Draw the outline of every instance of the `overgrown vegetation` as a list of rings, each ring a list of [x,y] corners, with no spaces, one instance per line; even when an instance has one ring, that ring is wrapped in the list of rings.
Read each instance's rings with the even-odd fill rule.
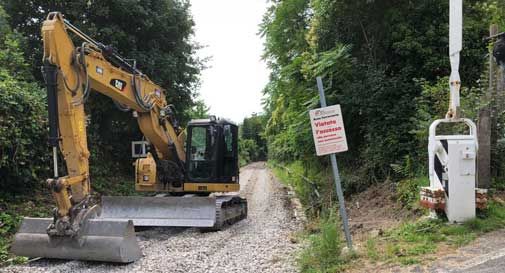
[[[421,187],[429,186],[429,179],[426,177],[415,177],[413,178],[407,178],[399,181],[397,185],[396,192],[397,201],[405,208],[411,210],[416,209],[420,209],[419,201],[420,199],[420,191]]]
[[[371,184],[387,180],[395,181],[397,200],[407,209],[416,210],[420,186],[426,185],[427,129],[432,120],[444,116],[448,98],[447,85],[450,65],[447,57],[448,1],[433,0],[393,2],[385,0],[286,0],[272,1],[261,25],[261,33],[266,40],[264,57],[272,71],[269,82],[265,88],[265,114],[245,118],[239,132],[240,165],[268,158],[273,164],[277,175],[292,186],[312,217],[318,221],[318,232],[309,236],[309,247],[299,258],[303,272],[333,272],[341,269],[346,260],[339,255],[342,244],[334,215],[335,200],[331,174],[327,157],[316,157],[308,120],[308,111],[319,106],[315,83],[315,76],[323,76],[328,104],[341,104],[350,151],[338,156],[346,194],[364,190]],[[0,6],[0,263],[8,257],[6,249],[22,215],[43,216],[48,200],[38,200],[38,191],[48,175],[47,122],[44,91],[42,87],[40,25],[49,11],[60,10],[72,23],[97,40],[113,45],[122,55],[136,59],[139,68],[167,90],[167,100],[174,105],[182,122],[207,116],[209,109],[201,100],[195,100],[202,62],[193,54],[200,46],[191,41],[194,24],[189,12],[189,0],[111,1],[31,1],[1,0]],[[130,115],[116,111],[110,100],[96,94],[91,96],[87,109],[89,123],[87,128],[91,154],[91,174],[94,190],[106,194],[133,194],[130,141],[142,138],[137,125]],[[505,226],[505,210],[501,204],[491,203],[489,209],[475,220],[460,226],[448,226],[442,221],[423,221],[407,223],[367,242],[367,257],[372,260],[408,264],[419,262],[424,256],[435,252],[440,245],[461,246],[482,233]],[[504,1],[488,0],[484,1],[468,0],[465,4],[464,46],[460,71],[463,79],[462,106],[465,116],[475,120],[479,108],[489,103],[482,95],[487,85],[484,58],[489,48],[482,41],[492,21],[505,27]],[[494,134],[499,137],[493,149],[493,188],[505,189],[504,131],[505,115],[499,115]],[[27,199],[20,194],[34,194]]]
[[[266,39],[264,57],[272,70],[269,83],[265,88],[265,113],[267,117],[265,136],[267,140],[269,160],[277,165],[287,167],[291,174],[279,166],[275,171],[278,176],[292,185],[311,216],[316,218],[334,209],[334,194],[328,157],[316,157],[307,111],[319,107],[315,78],[320,75],[323,79],[328,105],[341,104],[349,150],[337,156],[346,196],[364,190],[374,183],[392,181],[398,202],[406,209],[423,211],[417,205],[420,187],[427,185],[427,145],[429,124],[435,119],[445,117],[448,103],[448,77],[450,70],[447,46],[449,1],[409,1],[400,3],[382,0],[378,1],[288,0],[271,2],[271,6],[264,16],[261,32]],[[499,23],[504,27],[505,10],[502,1],[464,1],[464,47],[460,71],[463,81],[461,102],[464,116],[476,120],[479,108],[489,103],[483,95],[487,87],[486,64],[485,59],[489,46],[481,40],[488,32],[490,23]],[[503,179],[498,178],[503,171],[500,154],[504,154],[503,145],[499,144],[493,148],[494,187],[502,184]],[[425,246],[412,242],[406,257],[415,257],[414,253],[430,253],[429,239],[423,238],[429,244]],[[438,222],[425,224],[416,223],[402,227],[399,234],[409,234],[425,225],[444,225]],[[501,144],[505,133],[502,127],[504,116],[500,116],[495,134]],[[391,245],[390,253],[401,256],[404,251]],[[325,272],[321,267],[303,268],[307,272]],[[321,196],[315,198],[313,191],[317,189]],[[441,128],[441,130],[459,130],[459,128]],[[314,182],[310,185],[302,176]],[[409,258],[404,258],[403,263],[409,263]],[[372,246],[380,242],[369,242]]]
[[[36,217],[50,217],[51,212],[48,209],[48,205],[51,201],[45,197],[38,194],[34,191],[34,195],[29,197],[22,197],[20,196],[16,197],[0,194],[0,267],[9,264],[26,262],[27,257],[17,257],[13,256],[9,253],[9,249],[12,237],[19,227],[23,216]]]
[[[269,161],[269,165],[273,170],[275,174],[282,182],[287,184],[292,187],[305,209],[306,214],[310,217],[314,218],[318,218],[322,211],[326,211],[334,205],[334,194],[332,183],[329,176],[325,173],[326,169],[320,169],[318,172],[316,168],[306,168],[301,161],[295,161],[285,165],[274,161]]]
[[[0,191],[12,194],[18,193],[33,187],[38,187],[38,183],[47,168],[44,162],[48,149],[45,144],[46,126],[45,96],[42,91],[34,81],[30,73],[30,69],[22,54],[21,47],[23,40],[19,33],[12,31],[7,22],[8,16],[0,5],[0,140]]]
[[[285,183],[293,188],[305,209],[305,213],[309,216],[310,221],[309,226],[305,235],[308,246],[300,253],[297,261],[302,273],[317,273],[321,272],[328,273],[339,272],[346,267],[348,262],[353,258],[354,253],[349,252],[347,255],[341,255],[342,249],[345,243],[342,240],[340,227],[341,225],[340,218],[336,216],[336,201],[334,197],[333,184],[329,181],[324,168],[316,172],[316,168],[305,168],[301,161],[295,161],[285,166],[273,161],[269,161],[269,165],[281,182]]]
[[[430,254],[434,254],[440,248],[444,246],[454,248],[465,245],[472,241],[481,234],[502,228],[505,228],[505,205],[494,202],[491,202],[487,210],[480,213],[476,219],[467,222],[461,225],[452,225],[443,220],[423,220],[413,223],[406,223],[397,228],[387,231],[381,236],[370,238],[366,243],[366,258],[375,261],[390,263],[399,263],[404,265],[420,263]]]
[[[324,172],[309,172],[300,161],[291,163],[286,166],[270,161],[270,164],[277,178],[293,187],[305,208],[310,220],[305,233],[307,246],[299,255],[298,262],[302,272],[338,272],[354,266],[361,266],[364,259],[372,262],[408,265],[422,263],[433,258],[439,249],[460,247],[471,242],[481,234],[495,230],[505,228],[505,205],[500,202],[491,201],[487,209],[479,212],[477,218],[460,225],[452,225],[443,219],[435,220],[423,219],[412,222],[407,221],[395,228],[388,230],[382,231],[365,241],[365,245],[354,254],[341,255],[341,251],[345,244],[340,228],[342,224],[340,218],[335,216],[337,209],[335,208],[336,202],[331,181],[322,179]],[[429,183],[426,177],[414,177],[401,180],[397,185],[396,192],[397,201],[406,209],[422,211],[419,205],[419,188]],[[311,184],[303,178],[308,179],[316,184]],[[314,194],[316,189],[319,195]],[[334,207],[326,207],[330,204]]]
[[[239,157],[240,165],[242,166],[248,163],[257,161],[266,160],[267,156],[267,149],[266,142],[264,134],[264,130],[266,121],[266,117],[261,114],[252,114],[252,116],[244,118],[243,122],[240,126],[239,135]]]
[[[309,273],[323,272],[324,273],[332,273],[340,271],[345,264],[346,258],[342,257],[342,242],[340,237],[340,233],[336,219],[332,214],[320,220],[319,226],[319,233],[308,235],[309,246],[303,250],[298,260],[302,272]]]
[[[307,111],[319,106],[315,77],[323,76],[328,104],[341,104],[349,147],[349,151],[338,156],[342,169],[352,170],[352,175],[346,179],[354,182],[346,184],[347,193],[363,190],[370,184],[394,175],[391,164],[403,164],[403,160],[407,155],[415,165],[412,169],[421,173],[425,167],[427,125],[435,118],[443,117],[447,108],[448,79],[450,68],[447,55],[448,11],[448,1],[421,1],[398,3],[383,1],[288,0],[273,3],[263,20],[262,33],[266,39],[264,56],[272,70],[271,79],[265,89],[267,124],[265,134],[268,141],[269,158],[282,162],[288,162],[300,160],[304,163],[318,161],[319,165],[329,166],[326,160],[315,156]],[[465,1],[465,43],[460,71],[464,79],[463,108],[467,117],[474,118],[482,91],[484,64],[483,58],[487,53],[487,45],[482,42],[492,20],[496,20],[497,8],[494,1]]]

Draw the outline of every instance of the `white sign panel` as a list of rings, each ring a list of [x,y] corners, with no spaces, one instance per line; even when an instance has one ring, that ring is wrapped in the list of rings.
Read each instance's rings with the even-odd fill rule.
[[[332,106],[316,109],[310,111],[310,117],[314,141],[317,155],[319,156],[347,151],[348,149],[340,105],[334,105]]]

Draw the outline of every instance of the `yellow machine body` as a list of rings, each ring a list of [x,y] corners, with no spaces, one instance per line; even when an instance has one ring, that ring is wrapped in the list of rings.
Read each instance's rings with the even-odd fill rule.
[[[102,198],[101,204],[95,204],[91,195],[89,164],[90,153],[87,145],[85,104],[90,91],[95,91],[112,99],[121,108],[132,112],[144,137],[146,145],[150,150],[135,158],[135,190],[143,192],[196,193],[206,195],[216,192],[239,191],[236,143],[237,126],[228,122],[212,120],[190,124],[187,129],[189,136],[195,127],[192,141],[185,143],[186,131],[179,127],[171,105],[167,102],[164,90],[112,49],[88,36],[64,19],[60,12],[51,12],[43,23],[41,31],[43,43],[43,68],[46,87],[48,93],[49,141],[53,149],[54,176],[46,181],[56,204],[53,219],[26,218],[15,238],[12,249],[16,255],[121,262],[133,262],[142,256],[134,235],[133,225],[190,226],[219,228],[224,224],[243,219],[247,210],[246,200],[237,196],[185,197],[114,197]],[[59,149],[66,164],[66,174],[60,176],[58,168]],[[70,33],[83,41],[80,47],[74,46]],[[232,210],[219,212],[221,205]]]
[[[59,146],[67,165],[68,175],[57,179],[67,190],[53,192],[61,216],[67,215],[72,205],[81,201],[90,193],[89,176],[89,151],[87,146],[85,122],[84,104],[82,100],[84,88],[78,85],[89,79],[89,88],[110,98],[135,112],[139,127],[147,140],[154,146],[156,155],[161,159],[172,160],[176,157],[184,164],[186,157],[186,153],[184,149],[184,130],[173,125],[163,112],[168,105],[162,88],[154,83],[144,74],[137,74],[134,80],[141,97],[146,98],[153,107],[148,111],[141,108],[135,98],[135,88],[132,83],[132,73],[114,65],[108,61],[101,50],[96,48],[91,43],[86,46],[85,65],[86,73],[81,69],[76,69],[74,63],[76,58],[81,58],[68,33],[69,28],[63,19],[61,13],[51,13],[43,24],[42,31],[44,46],[44,60],[58,67],[59,75],[57,83],[58,109],[59,135]],[[156,163],[152,157],[139,160],[136,174],[141,174],[136,177],[136,190],[145,191],[185,192],[184,186],[178,187],[165,187],[156,180]],[[231,181],[206,188],[216,192],[230,192],[229,188],[237,189],[238,182]],[[69,92],[67,86],[78,88],[75,93]],[[144,171],[150,179],[144,182]],[[190,185],[191,192],[196,187]],[[237,184],[231,187],[226,184]],[[196,182],[188,181],[187,183],[193,184]]]

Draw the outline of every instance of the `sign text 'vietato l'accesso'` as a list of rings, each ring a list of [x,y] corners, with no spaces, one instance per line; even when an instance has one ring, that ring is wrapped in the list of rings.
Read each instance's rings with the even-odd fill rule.
[[[314,141],[317,155],[319,156],[347,151],[348,149],[345,132],[340,105],[334,105],[332,106],[316,109],[310,111],[310,116]]]

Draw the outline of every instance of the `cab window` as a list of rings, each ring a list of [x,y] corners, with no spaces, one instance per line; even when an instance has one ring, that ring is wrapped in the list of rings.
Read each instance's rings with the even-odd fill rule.
[[[191,160],[195,161],[204,160],[208,157],[207,149],[206,132],[206,128],[204,127],[195,127],[192,129],[191,146]]]
[[[236,156],[235,154],[236,152],[233,147],[237,137],[237,132],[236,127],[229,125],[224,125],[223,128],[224,143],[223,164],[223,176],[228,177],[236,176],[237,162]]]
[[[196,126],[191,128],[189,146],[189,175],[191,179],[209,179],[215,176],[216,151],[215,150],[216,143],[215,130],[214,126]]]

